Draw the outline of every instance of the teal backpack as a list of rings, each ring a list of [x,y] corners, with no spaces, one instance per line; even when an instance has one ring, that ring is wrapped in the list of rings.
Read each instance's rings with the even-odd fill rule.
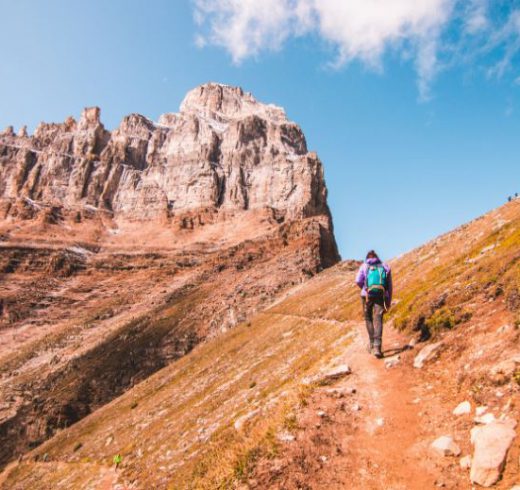
[[[371,265],[367,265],[365,284],[366,289],[368,296],[382,296],[387,289],[388,284],[388,280],[387,273],[384,267],[381,263]]]

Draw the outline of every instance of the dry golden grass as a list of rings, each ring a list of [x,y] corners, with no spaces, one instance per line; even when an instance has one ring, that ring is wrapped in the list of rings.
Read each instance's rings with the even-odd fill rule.
[[[58,488],[62,480],[64,463],[73,473],[83,463],[91,465],[84,477],[92,482],[92,471],[102,478],[116,453],[123,456],[122,473],[124,480],[138,482],[139,488],[229,488],[230,483],[242,480],[255,457],[276,451],[275,433],[283,424],[289,408],[301,401],[303,379],[340,355],[350,341],[348,323],[344,322],[341,307],[334,315],[338,292],[352,284],[353,273],[328,271],[279,304],[214,340],[198,347],[191,353],[140,384],[128,393],[56,436],[33,452],[30,457],[46,458],[47,463],[38,463],[38,471],[34,471],[34,463],[21,464],[11,475],[12,489],[43,484]],[[332,291],[324,301],[319,291]],[[233,425],[242,418],[242,426],[238,431]]]

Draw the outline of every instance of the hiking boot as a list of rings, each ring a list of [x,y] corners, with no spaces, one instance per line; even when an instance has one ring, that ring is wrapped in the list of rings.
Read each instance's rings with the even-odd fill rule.
[[[382,355],[381,348],[379,347],[374,347],[372,350],[373,355],[377,358],[379,359],[383,358],[383,353]]]
[[[370,341],[367,345],[367,351],[370,355],[372,353],[373,349],[373,345]]]

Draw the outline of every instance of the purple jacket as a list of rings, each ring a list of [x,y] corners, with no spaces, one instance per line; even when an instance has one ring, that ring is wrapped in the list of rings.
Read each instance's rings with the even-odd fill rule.
[[[356,276],[355,282],[361,289],[361,296],[366,297],[367,293],[365,285],[366,275],[368,265],[373,265],[381,263],[380,259],[372,258],[368,258],[360,267]],[[385,298],[387,306],[391,305],[393,289],[391,270],[389,266],[385,263],[382,264],[387,274],[388,280],[388,288],[385,292]]]

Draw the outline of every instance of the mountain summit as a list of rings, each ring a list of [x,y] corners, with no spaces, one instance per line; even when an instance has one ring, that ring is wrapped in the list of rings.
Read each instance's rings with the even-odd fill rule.
[[[298,125],[288,120],[281,108],[260,103],[242,89],[218,84],[205,84],[189,92],[182,103],[180,112],[161,115],[158,124],[136,113],[125,117],[118,128],[111,132],[106,130],[100,120],[100,108],[85,108],[78,122],[71,117],[61,124],[40,123],[33,136],[28,136],[25,130],[16,135],[10,127],[0,135],[0,193],[3,216],[32,215],[39,206],[57,206],[63,211],[83,211],[86,206],[109,212],[115,219],[137,220],[164,219],[193,224],[231,218],[249,210],[269,212],[279,221],[322,215],[322,227],[331,248],[324,260],[329,263],[338,259],[334,248],[322,166],[316,154],[308,152],[304,135]]]

